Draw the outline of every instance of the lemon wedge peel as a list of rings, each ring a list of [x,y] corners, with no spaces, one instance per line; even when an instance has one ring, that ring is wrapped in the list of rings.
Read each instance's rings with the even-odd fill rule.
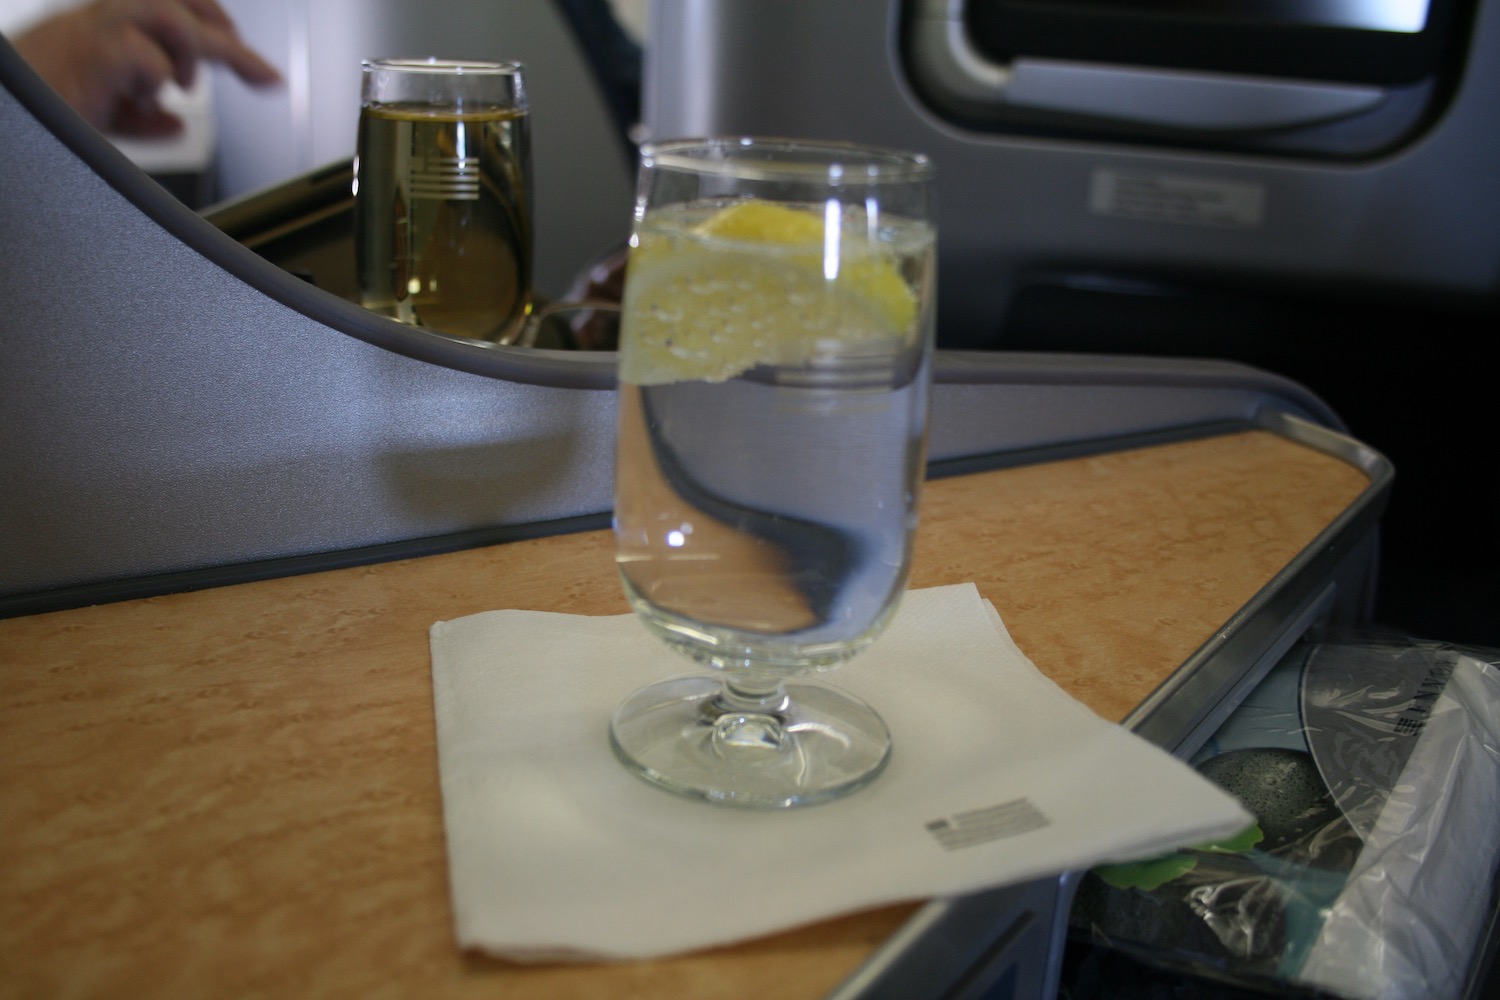
[[[644,226],[629,259],[624,309],[627,332],[621,355],[621,379],[634,384],[727,380],[757,365],[796,365],[845,342],[902,340],[914,335],[918,301],[890,256],[869,250],[863,241],[841,241],[836,275],[824,277],[824,218],[814,212],[754,199],[733,203],[687,230],[672,234]]]

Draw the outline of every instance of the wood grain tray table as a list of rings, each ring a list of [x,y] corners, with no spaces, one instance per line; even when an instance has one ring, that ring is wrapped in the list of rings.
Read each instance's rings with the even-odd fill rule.
[[[923,905],[917,900],[716,951],[641,963],[520,966],[458,951],[450,925],[427,635],[432,622],[502,607],[597,615],[626,613],[607,531],[593,530],[450,553],[0,620],[0,996],[19,997],[506,997],[512,1000],[620,997],[819,998],[836,989]],[[1330,529],[1370,502],[1375,485],[1366,467],[1269,429],[1255,427],[931,479],[926,488],[912,581],[917,588],[972,580],[1000,612],[1016,642],[1043,672],[1107,719],[1128,720],[1298,560],[1328,545]]]

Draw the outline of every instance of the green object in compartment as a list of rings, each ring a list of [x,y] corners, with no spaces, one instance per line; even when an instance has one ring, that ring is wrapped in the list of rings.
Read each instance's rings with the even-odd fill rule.
[[[1148,892],[1193,870],[1199,864],[1195,853],[1244,853],[1254,848],[1264,837],[1259,825],[1253,823],[1230,838],[1201,845],[1159,857],[1132,862],[1096,866],[1093,870],[1104,882],[1117,889],[1135,888]]]

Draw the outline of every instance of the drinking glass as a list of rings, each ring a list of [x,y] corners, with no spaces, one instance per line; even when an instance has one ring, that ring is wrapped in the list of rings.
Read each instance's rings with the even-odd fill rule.
[[[646,686],[620,703],[611,720],[611,741],[617,756],[640,776],[676,792],[738,806],[787,807],[825,800],[860,787],[880,773],[890,755],[891,735],[876,709],[814,677],[865,649],[887,624],[905,588],[924,466],[934,300],[934,232],[930,216],[931,163],[921,155],[840,144],[725,137],[644,146],[623,300],[615,506],[616,561],[631,606],[656,636],[706,669]]]
[[[531,308],[533,252],[529,121],[523,69],[519,64],[422,58],[365,60],[355,166],[355,232],[357,276],[361,305],[398,321],[470,338],[510,344],[525,333]]]

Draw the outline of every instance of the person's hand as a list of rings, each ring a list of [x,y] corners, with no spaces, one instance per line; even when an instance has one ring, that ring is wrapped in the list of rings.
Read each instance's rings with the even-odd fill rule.
[[[248,84],[266,86],[281,80],[278,71],[241,40],[230,18],[214,0],[98,0],[53,16],[17,36],[13,46],[50,85],[91,124],[104,131],[139,137],[175,135],[183,127],[180,119],[161,105],[157,96],[163,84],[172,79],[185,88],[192,84],[200,60],[222,63]]]

